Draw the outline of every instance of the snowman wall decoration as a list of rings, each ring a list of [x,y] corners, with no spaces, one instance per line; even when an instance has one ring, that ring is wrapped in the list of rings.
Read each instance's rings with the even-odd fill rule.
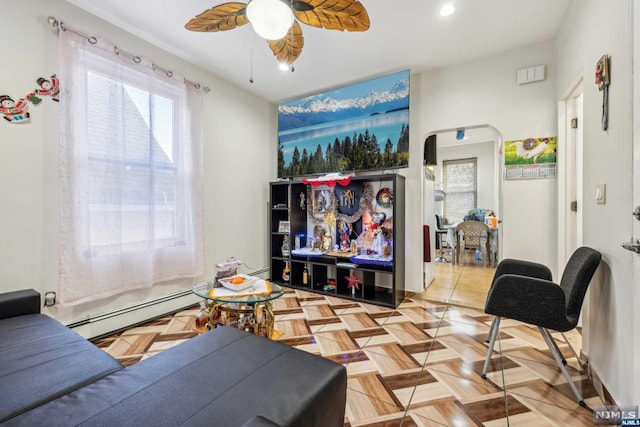
[[[24,98],[20,98],[17,102],[9,95],[0,95],[0,112],[3,116],[5,120],[11,123],[26,123],[30,122],[30,113],[28,112],[29,104]]]
[[[26,124],[31,122],[31,115],[29,111],[30,104],[37,105],[42,102],[41,96],[51,97],[52,100],[58,102],[60,90],[59,87],[59,81],[54,73],[49,79],[41,77],[36,80],[39,87],[16,101],[11,95],[6,94],[0,95],[0,113],[7,122],[14,124]]]

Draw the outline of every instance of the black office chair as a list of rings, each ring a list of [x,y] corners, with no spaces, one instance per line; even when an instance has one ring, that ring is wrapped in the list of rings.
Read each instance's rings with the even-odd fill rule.
[[[436,237],[436,249],[440,249],[440,256],[434,260],[437,262],[450,262],[450,260],[444,257],[443,251],[444,249],[444,242],[446,240],[448,229],[443,228],[443,224],[442,217],[436,213],[436,231],[435,229]],[[445,240],[443,241],[443,236]]]
[[[537,326],[558,365],[581,406],[586,407],[583,397],[576,387],[565,367],[566,362],[548,329],[564,332],[574,329],[577,325],[583,301],[589,284],[601,260],[601,253],[587,247],[580,247],[572,254],[565,268],[559,285],[552,282],[550,270],[545,266],[531,262],[508,259],[504,260],[498,265],[485,305],[485,313],[495,315],[489,334],[489,347],[481,377],[485,379],[498,332],[501,316]]]

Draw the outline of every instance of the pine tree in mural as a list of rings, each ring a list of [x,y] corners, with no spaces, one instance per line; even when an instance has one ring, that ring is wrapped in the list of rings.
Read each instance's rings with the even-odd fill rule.
[[[393,162],[394,160],[392,151],[393,149],[393,145],[390,139],[387,139],[385,146],[382,162],[385,165],[394,164]]]
[[[280,171],[284,171],[285,169],[285,165],[283,149],[282,144],[279,144],[278,153],[278,170]]]
[[[311,173],[310,170],[310,159],[306,149],[306,147],[303,151],[300,163],[300,172],[299,170],[300,175],[305,175]]]

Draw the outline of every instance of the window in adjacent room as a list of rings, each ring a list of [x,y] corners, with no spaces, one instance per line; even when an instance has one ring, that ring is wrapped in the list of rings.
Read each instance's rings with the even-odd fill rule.
[[[462,221],[469,211],[477,207],[477,158],[466,158],[468,159],[447,160],[443,162],[443,183],[446,196],[443,206],[444,212],[444,216],[449,224]]]
[[[61,102],[60,197],[61,201],[59,298],[62,303],[75,303],[99,298],[165,281],[199,276],[203,270],[201,93],[183,79],[167,76],[139,58],[134,61],[103,41],[92,44],[68,30],[61,34],[62,55],[61,68],[62,96]]]

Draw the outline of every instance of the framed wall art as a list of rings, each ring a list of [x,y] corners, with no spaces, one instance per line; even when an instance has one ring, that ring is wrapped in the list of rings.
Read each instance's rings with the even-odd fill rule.
[[[280,220],[279,223],[278,232],[281,233],[290,233],[290,221],[284,221]]]
[[[533,138],[504,142],[505,180],[511,180],[522,179],[551,178],[556,177],[557,172],[556,161],[556,157],[557,137],[547,137]]]
[[[410,74],[408,69],[400,72],[321,93],[281,104],[278,110],[278,177],[300,176],[333,172],[402,168],[408,166],[409,158],[409,90]]]
[[[313,214],[325,214],[333,210],[333,204],[332,191],[329,189],[313,189]]]

